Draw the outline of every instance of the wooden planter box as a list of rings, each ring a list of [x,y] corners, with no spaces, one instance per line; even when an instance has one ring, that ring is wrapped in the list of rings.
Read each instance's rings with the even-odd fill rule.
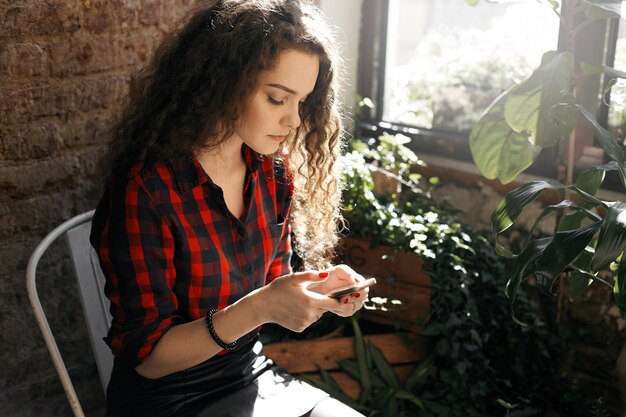
[[[361,391],[359,382],[340,370],[338,362],[344,359],[355,358],[354,337],[341,337],[321,340],[283,342],[269,344],[264,347],[264,352],[278,364],[292,374],[298,376],[307,375],[319,378],[319,369],[327,370],[344,392],[352,398],[357,399]],[[364,338],[380,349],[387,360],[393,367],[400,380],[404,381],[415,367],[417,362],[425,357],[425,353],[416,335],[404,335],[412,339],[412,344],[407,346],[401,335],[396,333],[365,336]]]
[[[364,276],[371,276],[377,278],[377,284],[370,288],[370,298],[377,297],[400,300],[401,304],[397,305],[392,305],[388,311],[370,310],[364,310],[363,315],[368,320],[385,324],[390,324],[420,334],[428,319],[431,294],[431,279],[422,269],[423,261],[413,253],[401,252],[394,252],[392,248],[384,246],[371,247],[371,240],[362,238],[348,238],[343,240],[341,247],[342,261]]]

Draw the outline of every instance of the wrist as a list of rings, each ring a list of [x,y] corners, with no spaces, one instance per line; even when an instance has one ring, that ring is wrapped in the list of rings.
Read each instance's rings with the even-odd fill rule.
[[[237,343],[236,339],[231,342],[225,342],[217,333],[215,329],[213,321],[213,316],[219,311],[216,309],[212,309],[207,312],[205,318],[205,322],[211,336],[216,344],[225,350],[235,350]]]
[[[257,327],[267,323],[274,322],[271,308],[272,304],[270,299],[271,293],[271,289],[269,285],[267,285],[252,292],[241,300],[246,306],[246,308],[250,310],[250,314],[257,319]]]
[[[257,302],[252,292],[236,302],[213,314],[212,319],[213,328],[216,334],[223,343],[229,344],[234,342],[241,337],[258,327],[262,324],[261,319],[262,304]]]

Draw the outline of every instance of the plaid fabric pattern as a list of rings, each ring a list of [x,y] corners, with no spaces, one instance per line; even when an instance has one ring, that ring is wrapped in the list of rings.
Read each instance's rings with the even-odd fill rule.
[[[247,168],[244,190],[244,219],[237,219],[228,210],[221,190],[204,172],[196,159],[183,159],[136,166],[127,178],[113,184],[108,188],[98,206],[92,223],[91,242],[97,253],[106,278],[105,292],[111,303],[112,325],[105,340],[115,355],[132,366],[138,365],[148,356],[162,335],[173,326],[202,318],[211,307],[221,309],[279,276],[290,272],[291,245],[288,218],[293,189],[285,174],[284,167],[271,158],[260,156],[244,145],[243,153]],[[242,338],[241,345],[256,336],[256,330]]]

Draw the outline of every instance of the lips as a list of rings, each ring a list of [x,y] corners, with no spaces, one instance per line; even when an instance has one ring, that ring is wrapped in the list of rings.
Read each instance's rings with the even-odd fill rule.
[[[268,135],[270,138],[276,141],[281,142],[285,140],[286,139],[286,135]]]

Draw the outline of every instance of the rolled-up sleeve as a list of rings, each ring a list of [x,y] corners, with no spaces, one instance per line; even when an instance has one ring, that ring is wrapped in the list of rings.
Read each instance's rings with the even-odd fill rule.
[[[175,244],[171,230],[158,211],[152,198],[136,180],[130,180],[125,187],[114,187],[109,192],[110,198],[102,200],[96,212],[92,226],[92,244],[98,253],[103,270],[107,278],[105,292],[111,303],[112,325],[105,340],[116,356],[132,366],[136,366],[147,358],[160,338],[173,326],[183,321],[175,313],[178,307],[178,300],[172,290],[176,274],[173,262]]]
[[[273,261],[270,265],[268,274],[266,280],[267,284],[274,279],[279,276],[291,273],[292,270],[291,265],[292,250],[291,243],[291,227],[288,221],[284,225],[281,238],[276,255]]]
[[[291,240],[292,230],[290,222],[290,217],[294,187],[293,182],[290,180],[291,176],[287,170],[287,166],[283,163],[274,166],[274,172],[265,175],[271,179],[269,186],[270,190],[269,197],[274,199],[275,203],[276,215],[277,223],[283,225],[277,251],[270,265],[266,278],[266,283],[270,283],[274,279],[279,276],[291,273],[292,271],[291,261],[292,257],[292,244]]]

